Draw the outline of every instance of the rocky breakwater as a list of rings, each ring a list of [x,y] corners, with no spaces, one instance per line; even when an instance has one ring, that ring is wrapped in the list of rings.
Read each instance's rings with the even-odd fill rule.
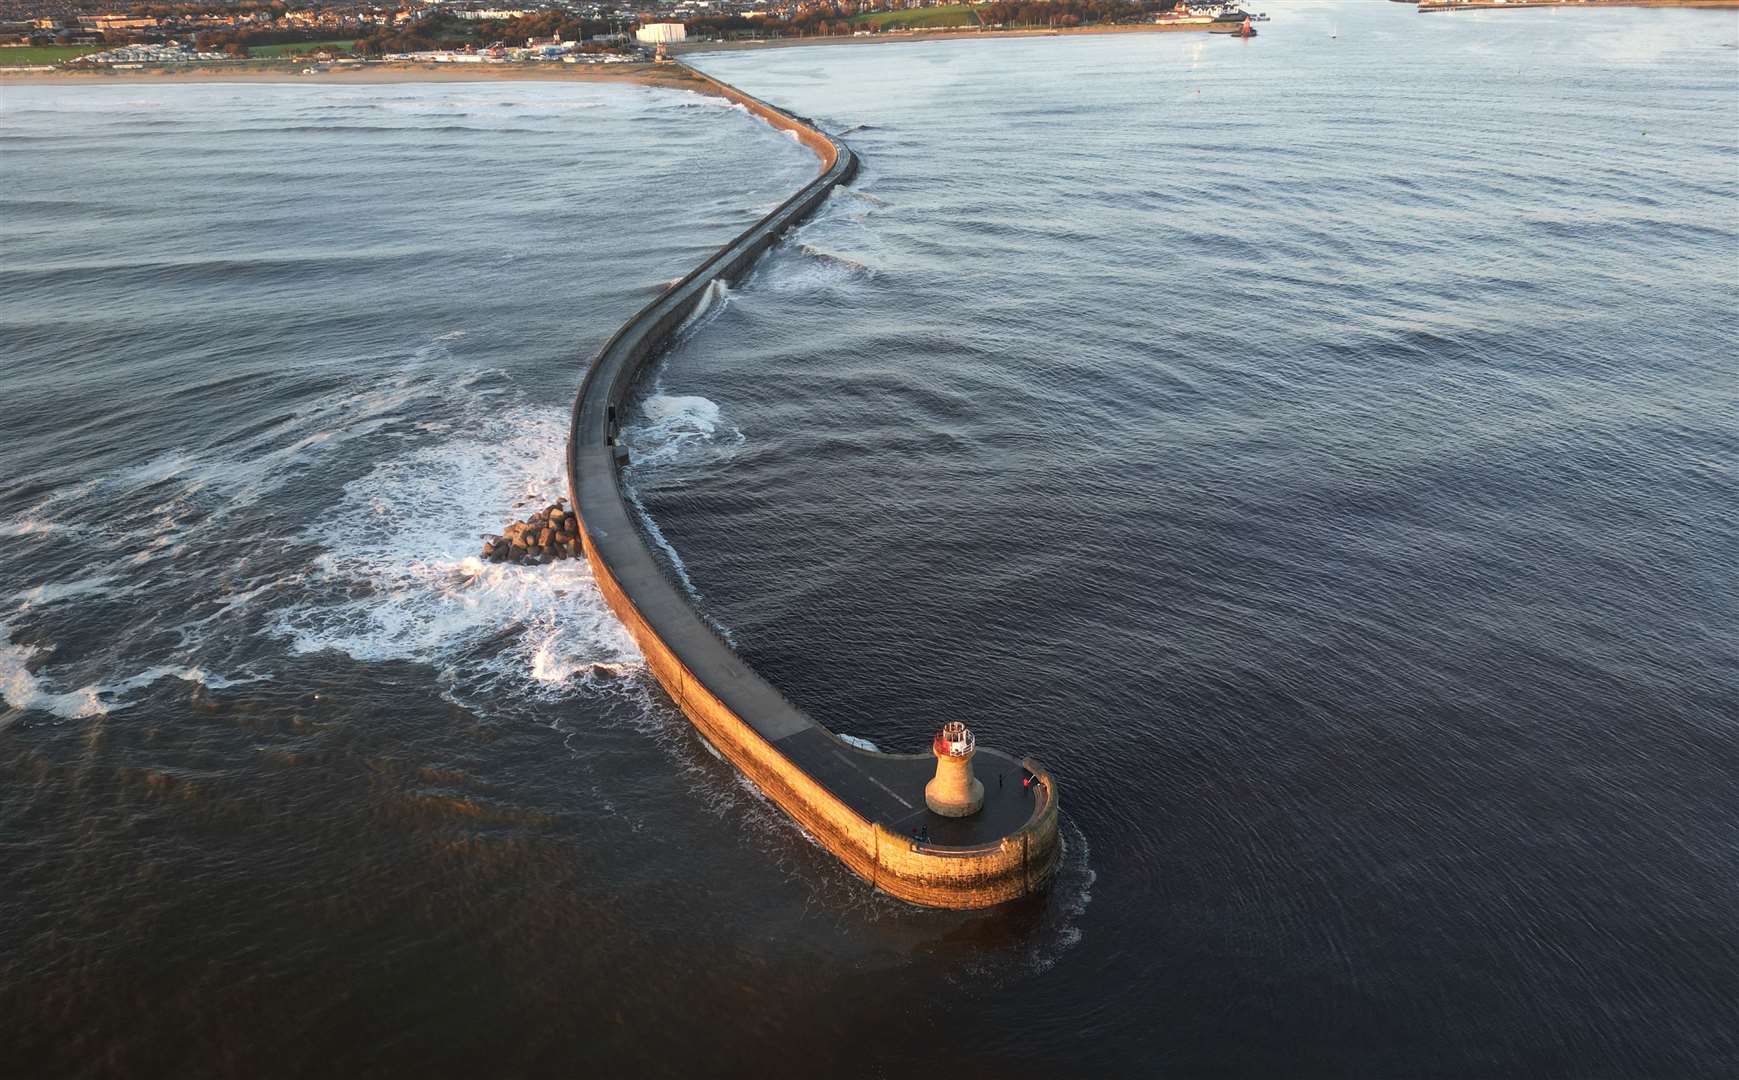
[[[584,557],[577,516],[566,508],[566,499],[560,499],[524,520],[512,522],[498,535],[485,535],[482,557],[485,561],[537,565],[562,559]]]

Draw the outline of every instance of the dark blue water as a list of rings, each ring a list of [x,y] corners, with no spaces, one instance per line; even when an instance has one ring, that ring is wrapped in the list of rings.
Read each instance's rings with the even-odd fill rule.
[[[829,726],[900,750],[959,717],[990,745],[1039,755],[1062,780],[1068,857],[1043,901],[979,915],[925,912],[872,895],[753,794],[657,695],[581,569],[483,567],[474,538],[556,485],[564,411],[585,355],[648,294],[813,171],[810,159],[740,114],[632,88],[172,88],[5,92],[0,327],[4,334],[0,595],[9,595],[0,784],[0,1031],[31,1073],[790,1073],[889,1075],[940,1065],[971,1075],[1717,1077],[1739,1072],[1739,570],[1739,14],[1658,10],[1432,14],[1377,2],[1280,6],[1253,42],[1171,35],[903,44],[704,56],[704,68],[844,134],[865,159],[863,177],[700,319],[652,381],[636,424],[633,482],[678,571],[752,662]]]

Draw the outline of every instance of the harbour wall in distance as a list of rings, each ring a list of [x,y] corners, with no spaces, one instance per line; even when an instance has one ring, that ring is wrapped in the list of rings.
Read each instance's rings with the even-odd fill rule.
[[[576,396],[567,451],[568,486],[588,560],[603,597],[636,640],[653,675],[704,737],[815,839],[874,887],[912,903],[941,908],[982,908],[1040,890],[1054,875],[1060,856],[1055,778],[1037,762],[980,748],[980,766],[1031,774],[1030,794],[1005,799],[1000,818],[983,812],[963,825],[930,816],[922,801],[922,785],[935,770],[932,754],[882,754],[846,743],[802,711],[745,664],[694,608],[689,596],[673,583],[648,546],[621,489],[619,431],[637,377],[701,303],[714,282],[736,280],[790,228],[804,220],[857,170],[857,159],[848,146],[807,122],[696,71],[707,88],[794,136],[817,155],[822,165],[816,178],[633,316],[596,354]],[[935,828],[948,842],[921,841],[908,834],[921,824]]]
[[[1480,10],[1514,10],[1528,8],[1637,8],[1646,7],[1712,9],[1728,9],[1739,8],[1739,0],[1418,0],[1417,10],[1421,13]]]

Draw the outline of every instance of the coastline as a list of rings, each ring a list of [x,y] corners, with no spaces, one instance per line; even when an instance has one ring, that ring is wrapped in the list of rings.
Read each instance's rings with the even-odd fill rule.
[[[1496,10],[1554,8],[1592,9],[1633,8],[1669,8],[1723,10],[1739,9],[1739,0],[1418,0],[1417,9],[1420,13],[1447,12],[1466,10]]]
[[[107,81],[200,81],[278,83],[303,82],[381,84],[408,82],[550,81],[623,82],[714,91],[682,63],[629,63],[606,65],[577,65],[546,63],[457,64],[408,61],[373,61],[315,66],[308,62],[272,60],[151,66],[121,69],[104,66],[0,68],[0,82],[18,85],[95,83]],[[777,48],[880,44],[942,40],[1020,38],[1139,33],[1208,32],[1207,24],[1145,24],[994,30],[937,29],[862,36],[826,36],[683,44],[670,50],[675,55]]]
[[[821,36],[735,41],[685,43],[672,47],[671,54],[679,56],[705,53],[819,46],[861,45],[940,40],[1018,38],[1139,33],[1209,32],[1207,23],[1144,23],[1083,26],[1070,28],[992,29],[950,29],[942,28],[905,32],[886,32],[863,36]]]
[[[683,65],[646,63],[587,66],[557,64],[444,64],[409,62],[374,62],[350,65],[335,65],[304,74],[304,64],[271,62],[270,66],[195,64],[119,70],[97,67],[7,72],[0,70],[0,83],[18,85],[70,85],[121,82],[337,83],[358,85],[427,82],[546,81],[633,83],[717,93],[709,84]]]

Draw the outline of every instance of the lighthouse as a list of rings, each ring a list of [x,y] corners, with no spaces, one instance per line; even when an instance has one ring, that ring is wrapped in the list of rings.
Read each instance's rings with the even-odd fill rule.
[[[933,740],[933,751],[937,759],[936,772],[925,788],[925,801],[931,811],[947,817],[967,817],[977,812],[983,804],[984,786],[973,774],[972,760],[976,749],[975,737],[961,721],[945,723]]]

